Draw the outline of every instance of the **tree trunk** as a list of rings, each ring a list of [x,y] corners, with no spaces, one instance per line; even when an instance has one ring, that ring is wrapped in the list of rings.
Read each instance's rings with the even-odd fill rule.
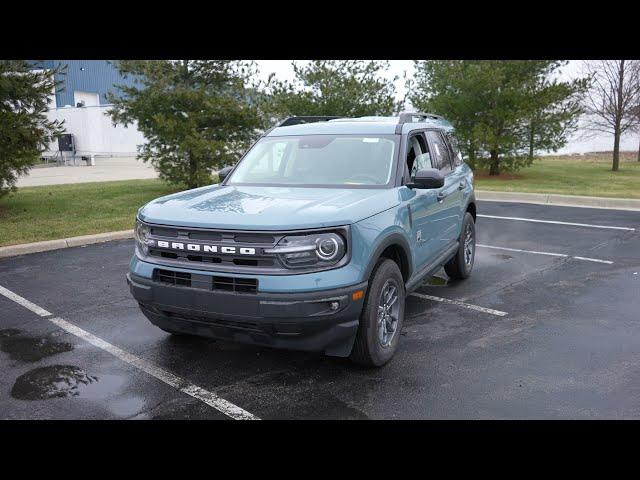
[[[500,172],[499,167],[499,161],[498,152],[497,150],[493,150],[489,153],[491,154],[490,161],[490,168],[489,175],[491,176],[495,176],[499,175]]]
[[[528,157],[531,162],[533,161],[534,151],[534,144],[535,140],[534,133],[534,126],[533,121],[530,122],[529,131],[529,153]]]
[[[191,151],[187,152],[188,160],[189,172],[188,189],[198,188],[200,186],[198,181],[197,168],[197,161],[193,157]]]
[[[620,131],[623,113],[623,94],[624,82],[625,60],[621,60],[618,72],[617,98],[616,111],[616,117],[614,131],[614,143],[613,160],[612,171],[619,171],[619,151],[621,131]]]
[[[638,153],[637,157],[637,161],[640,162],[640,140],[639,142]]]
[[[614,143],[613,158],[613,162],[612,171],[618,171],[619,169],[619,155],[620,139],[620,135],[619,128],[616,128],[616,131],[614,135]]]

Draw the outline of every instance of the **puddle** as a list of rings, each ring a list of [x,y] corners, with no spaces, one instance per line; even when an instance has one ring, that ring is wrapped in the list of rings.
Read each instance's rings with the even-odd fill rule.
[[[11,391],[12,396],[20,400],[41,400],[55,398],[60,398],[78,396],[82,388],[94,382],[98,382],[98,377],[89,375],[80,368],[75,366],[67,365],[54,365],[34,369],[18,377]]]
[[[27,362],[35,362],[47,357],[60,353],[72,351],[74,347],[72,344],[64,342],[56,342],[47,336],[41,337],[30,337],[22,335],[20,330],[16,329],[4,329],[0,331],[0,350],[8,354],[11,359]]]
[[[449,281],[450,280],[446,279],[437,276],[433,276],[423,282],[424,285],[435,286],[444,286],[448,285]]]

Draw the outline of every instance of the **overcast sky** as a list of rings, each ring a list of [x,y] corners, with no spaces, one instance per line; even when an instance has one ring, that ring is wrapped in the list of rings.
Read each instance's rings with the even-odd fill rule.
[[[580,138],[584,134],[578,134],[576,138],[572,139],[567,146],[559,151],[559,153],[579,153],[591,151],[608,151],[613,149],[613,137],[606,135],[599,135],[588,139]],[[282,79],[292,80],[294,75],[290,60],[257,60],[260,71],[260,78],[266,80],[271,73],[275,73],[277,78]],[[412,60],[391,60],[387,77],[390,79],[397,75],[396,88],[396,98],[402,98],[405,93],[405,87],[403,77],[404,70],[410,74],[414,72]],[[578,60],[571,60],[560,72],[560,77],[567,79],[579,77],[582,67],[582,62]],[[622,138],[621,146],[622,150],[636,150],[638,146],[637,135],[631,134]]]

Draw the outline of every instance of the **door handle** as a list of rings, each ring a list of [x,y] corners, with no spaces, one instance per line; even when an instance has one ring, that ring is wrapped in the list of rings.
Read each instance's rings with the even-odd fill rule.
[[[444,192],[439,192],[437,196],[437,200],[438,202],[442,202],[449,194]]]
[[[464,189],[465,185],[466,184],[462,181],[461,181],[458,186],[458,190],[460,190]]]

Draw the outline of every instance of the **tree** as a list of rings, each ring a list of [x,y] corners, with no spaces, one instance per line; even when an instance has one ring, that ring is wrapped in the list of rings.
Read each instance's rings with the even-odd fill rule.
[[[632,130],[637,123],[637,117],[634,110],[640,101],[640,61],[634,60],[601,60],[584,62],[584,68],[591,81],[592,86],[585,98],[585,108],[587,115],[585,125],[590,130],[614,135],[614,142],[612,164],[612,171],[619,171],[619,156],[621,136],[626,132]]]
[[[553,79],[552,74],[564,63],[559,61],[479,61],[458,60],[454,61],[417,61],[415,83],[409,98],[416,108],[443,115],[453,123],[472,165],[488,165],[490,175],[498,175],[502,169],[514,170],[531,164],[537,151],[544,150],[555,150],[566,144],[568,134],[576,127],[576,121],[581,111],[579,100],[586,87],[586,81],[582,79],[565,82]]]
[[[48,145],[58,134],[62,133],[62,122],[48,120],[46,115],[49,105],[50,96],[56,87],[54,75],[62,70],[31,70],[26,60],[0,60],[0,197],[16,189],[15,184],[19,176],[25,174],[38,160],[40,154],[47,149]]]
[[[119,86],[119,92],[109,96],[110,101],[114,104],[109,113],[114,124],[120,123],[126,126],[135,122],[148,143],[138,146],[138,158],[150,162],[158,170],[161,179],[173,184],[194,188],[211,183],[211,170],[234,162],[247,147],[262,124],[252,91],[248,87],[249,80],[254,73],[252,64],[234,61],[214,60],[126,60],[114,62],[124,75],[133,75],[136,80],[135,86]]]
[[[379,76],[388,70],[390,62],[380,61],[361,61],[357,60],[339,61],[321,60],[302,65],[292,62],[295,78],[294,82],[280,81],[270,77],[267,87],[270,94],[266,100],[266,108],[273,117],[280,118],[292,115],[345,116],[355,117],[377,115],[390,115],[396,110],[394,79],[390,82]]]

